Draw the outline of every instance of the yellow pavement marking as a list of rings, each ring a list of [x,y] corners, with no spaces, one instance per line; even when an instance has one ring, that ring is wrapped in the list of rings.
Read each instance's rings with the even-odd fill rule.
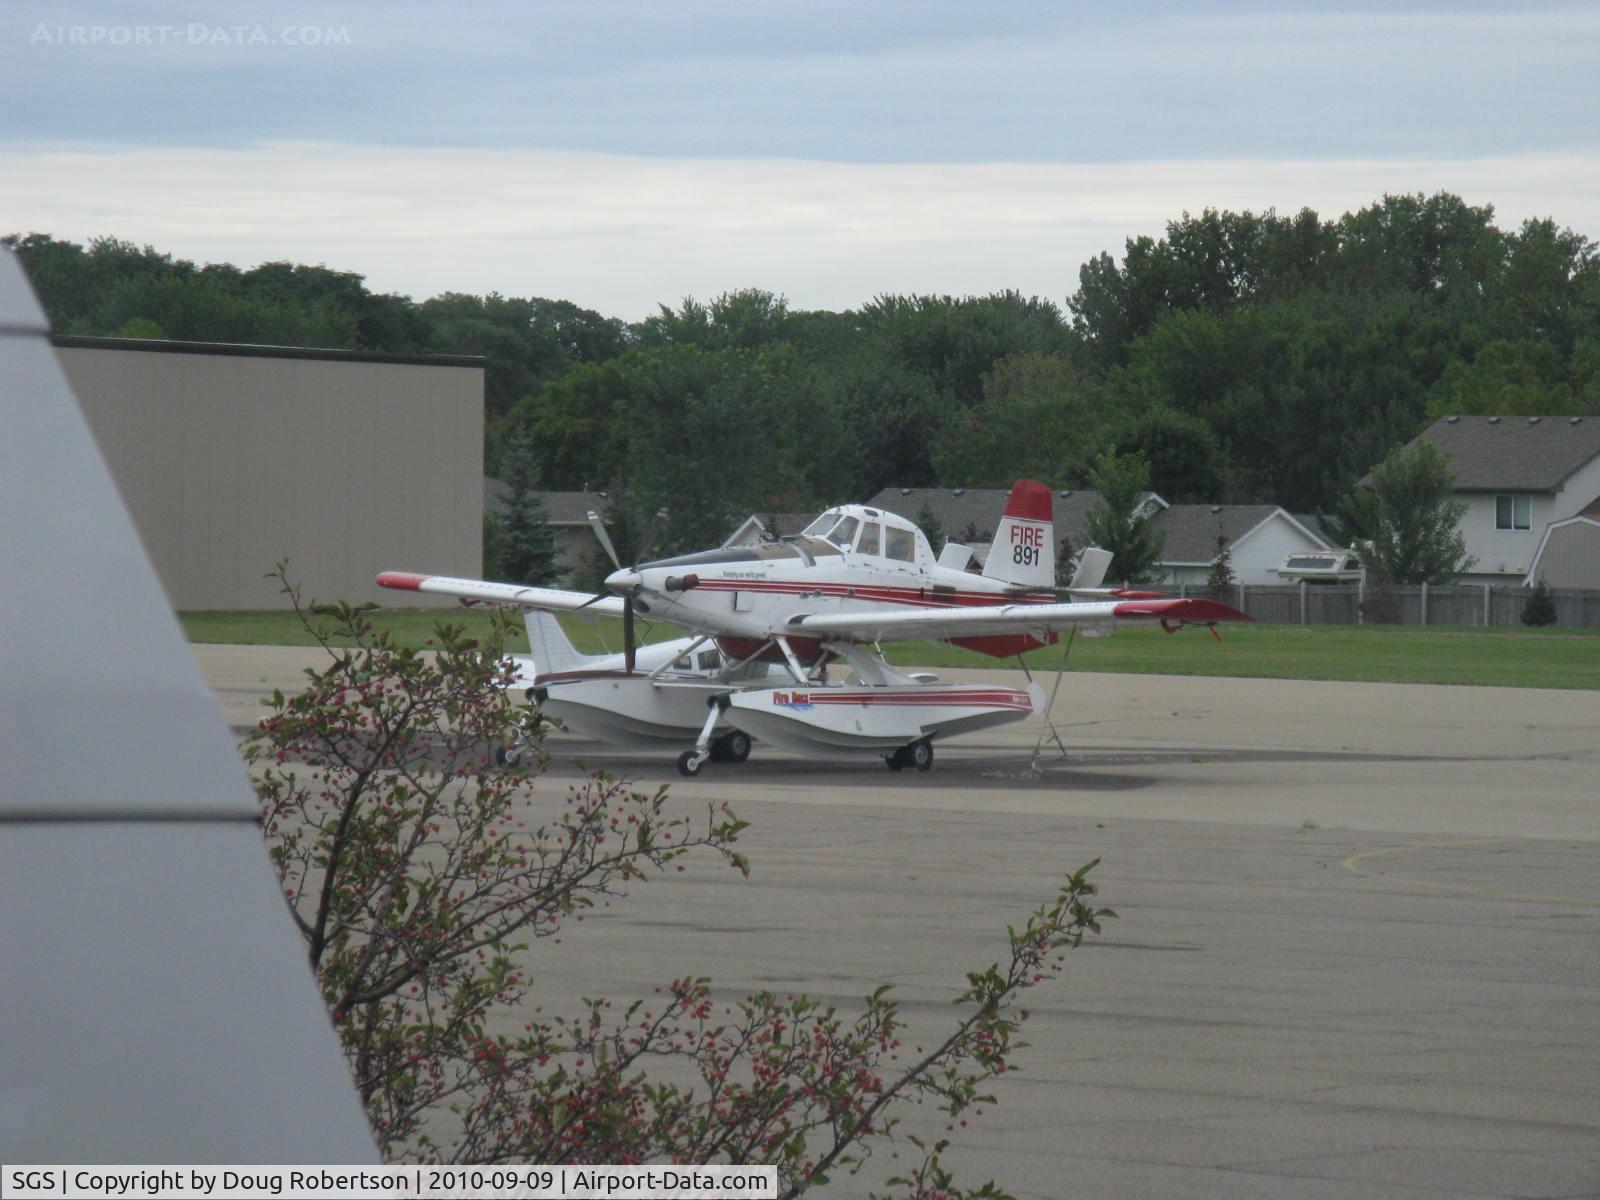
[[[1473,885],[1417,879],[1363,869],[1358,864],[1370,859],[1392,857],[1432,849],[1450,849],[1522,842],[1530,839],[1501,837],[1415,843],[1406,845],[1386,847],[1355,853],[1343,860],[1341,867],[1357,876],[1423,888],[1471,894],[1485,899],[1537,903],[1552,903],[1585,907],[1600,907],[1599,899],[1488,891]]]

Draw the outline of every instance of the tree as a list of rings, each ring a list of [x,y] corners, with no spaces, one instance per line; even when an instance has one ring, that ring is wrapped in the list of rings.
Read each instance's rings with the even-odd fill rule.
[[[1129,585],[1156,581],[1160,577],[1159,560],[1165,537],[1151,527],[1150,517],[1141,512],[1149,481],[1149,468],[1141,453],[1120,456],[1108,450],[1098,461],[1091,476],[1091,484],[1099,493],[1099,499],[1086,516],[1085,533],[1088,543],[1109,551],[1113,555],[1110,576]]]
[[[680,977],[630,1006],[592,998],[575,1019],[535,1016],[517,1033],[493,1033],[529,996],[528,949],[598,904],[607,904],[693,853],[718,855],[748,877],[751,863],[734,847],[746,825],[722,804],[695,818],[677,814],[665,787],[646,793],[601,772],[586,775],[560,799],[535,786],[545,755],[534,754],[534,772],[498,767],[489,751],[516,728],[502,646],[505,623],[481,646],[448,624],[438,627],[428,655],[397,645],[368,622],[365,606],[305,607],[279,569],[293,607],[330,657],[298,696],[273,695],[268,715],[246,742],[270,853],[384,1157],[475,1162],[745,1162],[777,1165],[782,1197],[794,1197],[861,1163],[907,1103],[932,1102],[954,1128],[1012,1062],[1021,1025],[1020,993],[1060,972],[1064,952],[1113,913],[1093,904],[1092,863],[1069,876],[1057,896],[1013,929],[1000,962],[967,975],[952,1029],[901,1064],[901,1017],[887,986],[872,993],[853,1017],[808,997],[761,992],[719,1007],[704,978]],[[895,1185],[904,1196],[999,1197],[991,1185],[967,1191],[950,1183],[938,1140]]]
[[[1368,485],[1359,488],[1347,499],[1342,516],[1362,539],[1360,554],[1370,573],[1375,569],[1394,584],[1449,583],[1477,561],[1467,554],[1459,523],[1466,510],[1465,503],[1453,500],[1454,478],[1443,453],[1426,441],[1419,441],[1413,449],[1398,448],[1370,473]]]
[[[556,571],[555,540],[536,483],[536,464],[525,434],[515,434],[508,443],[504,469],[509,490],[508,507],[499,523],[499,566],[508,580],[536,585],[560,586],[562,582]]]
[[[1238,582],[1233,570],[1229,539],[1219,531],[1216,538],[1217,552],[1210,569],[1204,590],[1204,595],[1218,601],[1230,601],[1237,598]]]
[[[1063,535],[1056,548],[1055,561],[1055,582],[1057,587],[1065,588],[1070,585],[1072,578],[1076,572],[1079,551],[1069,535]]]
[[[1529,626],[1545,626],[1554,625],[1558,618],[1553,592],[1547,581],[1541,578],[1535,584],[1524,604],[1521,614],[1522,623]]]
[[[958,411],[945,422],[931,446],[932,462],[945,486],[1010,487],[1018,478],[1065,479],[1079,475],[1097,446],[1104,417],[1097,406],[1097,397],[1086,387],[1084,372],[1063,354],[1018,354],[999,360],[984,377],[982,398],[976,405]]]
[[[925,498],[915,518],[915,523],[922,531],[927,538],[930,546],[937,557],[946,540],[942,525],[930,504]]]

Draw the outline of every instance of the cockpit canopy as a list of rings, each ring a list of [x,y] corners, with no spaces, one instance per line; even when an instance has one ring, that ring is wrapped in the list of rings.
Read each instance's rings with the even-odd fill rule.
[[[842,551],[853,551],[858,554],[911,563],[917,560],[920,534],[912,523],[897,515],[857,505],[831,508],[818,516],[801,534],[801,538],[821,540]]]

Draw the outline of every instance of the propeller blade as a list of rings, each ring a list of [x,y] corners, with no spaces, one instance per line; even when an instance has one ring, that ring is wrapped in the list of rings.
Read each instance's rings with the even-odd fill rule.
[[[623,618],[623,625],[625,670],[630,674],[634,673],[636,660],[636,651],[634,613],[634,601],[627,597],[624,601]]]
[[[645,562],[650,560],[650,553],[668,517],[667,509],[657,509],[644,535],[635,562]]]
[[[591,510],[587,515],[587,520],[614,566],[620,569],[621,564],[609,535],[601,518],[597,512]]]
[[[571,610],[575,612],[580,611],[599,601],[607,598],[610,593],[606,592],[602,592],[592,596],[576,609]]]

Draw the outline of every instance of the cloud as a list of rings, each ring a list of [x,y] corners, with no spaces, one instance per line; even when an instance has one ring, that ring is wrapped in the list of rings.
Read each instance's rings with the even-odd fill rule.
[[[681,159],[514,149],[407,149],[285,142],[245,149],[0,150],[0,230],[125,238],[202,261],[294,260],[361,272],[374,288],[424,296],[447,290],[561,297],[632,319],[683,298],[753,285],[784,293],[798,307],[850,308],[881,292],[979,293],[1011,288],[1061,301],[1076,288],[1079,265],[1102,250],[1120,256],[1126,237],[1160,233],[1166,220],[1207,207],[1291,212],[1308,206],[1328,217],[1369,204],[1386,192],[1453,190],[1474,204],[1493,203],[1503,226],[1546,215],[1591,236],[1600,233],[1600,155],[1533,155],[1446,160],[1171,160],[1110,163],[857,164],[780,159]]]
[[[0,9],[0,124],[7,137],[152,145],[248,146],[265,141],[316,140],[368,145],[516,147],[684,157],[787,157],[861,162],[1136,161],[1182,157],[1463,157],[1600,148],[1600,128],[1593,119],[1600,13],[1573,6],[1342,2],[1336,12],[1280,0],[1196,5],[1020,2],[986,6],[955,0],[863,4],[844,0],[781,4],[726,0],[671,5],[641,0],[532,4],[496,2],[451,8],[411,3],[283,4],[249,0],[228,7],[222,40],[186,38],[196,12],[173,4],[100,4],[8,0]],[[61,44],[53,30],[166,27],[186,33],[159,45]],[[272,44],[277,31],[294,26],[337,27],[349,38],[313,46]],[[236,28],[261,29],[266,45],[231,35]]]

